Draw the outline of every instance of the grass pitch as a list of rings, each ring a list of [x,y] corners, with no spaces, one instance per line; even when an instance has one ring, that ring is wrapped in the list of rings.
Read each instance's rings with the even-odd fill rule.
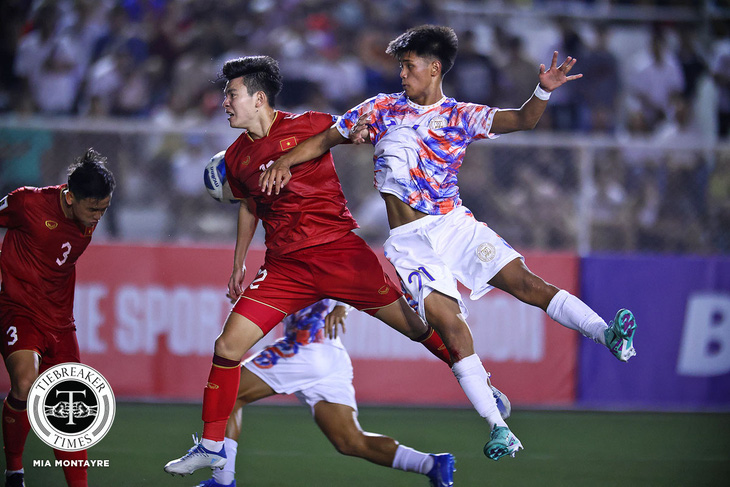
[[[456,487],[493,485],[526,486],[726,486],[730,476],[730,414],[628,413],[607,412],[515,411],[509,423],[526,448],[514,458],[504,458],[495,463],[482,455],[482,447],[487,438],[487,425],[470,409],[418,409],[362,407],[359,418],[364,430],[392,436],[405,445],[427,452],[452,452],[457,458]],[[313,423],[307,407],[254,405],[244,409],[244,430],[238,450],[237,479],[239,486],[274,487],[317,487],[428,486],[426,476],[397,471],[339,455]],[[90,468],[89,473],[90,486],[112,487],[167,486],[190,487],[207,478],[210,472],[200,471],[188,477],[171,477],[161,469],[167,461],[183,454],[192,444],[191,433],[202,430],[199,405],[119,403],[114,424],[107,436],[89,451],[89,459],[109,461],[109,467]],[[30,432],[24,458],[27,487],[65,486],[61,469],[53,467],[32,467],[32,460],[54,460],[52,451]]]

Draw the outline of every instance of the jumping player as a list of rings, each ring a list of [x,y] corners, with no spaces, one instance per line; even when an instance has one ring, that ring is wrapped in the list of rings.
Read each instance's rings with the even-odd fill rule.
[[[528,269],[522,256],[485,224],[477,221],[469,210],[461,204],[456,178],[467,146],[476,139],[494,138],[498,134],[533,129],[545,110],[550,93],[565,83],[583,75],[568,75],[577,61],[570,57],[557,67],[558,52],[554,53],[550,68],[540,65],[535,93],[518,109],[499,109],[477,104],[459,102],[443,95],[442,80],[455,61],[458,41],[455,32],[449,27],[426,25],[410,29],[390,42],[386,52],[398,60],[404,92],[394,94],[380,94],[351,109],[330,128],[284,155],[265,171],[260,180],[262,190],[275,194],[284,188],[295,165],[314,158],[340,143],[369,141],[375,145],[375,184],[384,200],[391,229],[390,236],[384,245],[386,256],[398,271],[402,284],[418,306],[419,313],[441,336],[454,362],[452,370],[477,411],[490,425],[490,439],[483,451],[495,461],[507,454],[513,455],[523,447],[499,415],[485,380],[486,372],[474,350],[472,336],[465,320],[467,311],[456,285],[458,280],[471,289],[471,299],[477,299],[494,287],[504,290],[524,302],[542,308],[555,321],[603,344],[622,362],[634,355],[633,339],[636,323],[631,311],[620,309],[610,326],[577,297],[546,282]]]
[[[167,473],[185,475],[203,467],[216,467],[225,465],[224,435],[227,421],[236,400],[240,378],[239,365],[245,353],[286,316],[325,298],[337,299],[377,318],[412,339],[420,342],[441,359],[450,364],[450,359],[440,338],[411,309],[397,286],[387,277],[375,253],[352,230],[358,227],[349,211],[329,153],[301,165],[294,171],[291,184],[278,195],[268,195],[260,190],[258,183],[260,175],[272,161],[304,140],[328,128],[335,120],[331,115],[314,112],[295,114],[274,110],[275,98],[282,86],[278,63],[268,56],[251,56],[227,61],[221,70],[226,81],[224,105],[231,127],[246,129],[225,153],[227,179],[235,197],[241,199],[233,270],[228,284],[230,298],[237,300],[215,344],[213,362],[203,398],[203,438],[184,456],[165,465]],[[244,289],[245,259],[259,219],[265,226],[266,260],[248,287]]]
[[[228,460],[223,469],[215,469],[212,478],[200,483],[198,487],[235,487],[235,459],[241,427],[242,406],[276,394],[294,394],[304,404],[310,406],[314,420],[339,453],[365,459],[378,465],[427,475],[432,486],[445,487],[453,485],[454,457],[450,453],[427,454],[402,445],[392,438],[362,431],[357,419],[357,407],[353,385],[353,370],[349,356],[340,339],[337,329],[339,324],[344,332],[344,322],[349,306],[326,299],[284,318],[284,337],[244,362],[236,404],[227,425],[225,443]],[[495,389],[495,394],[502,394]]]
[[[22,456],[30,425],[27,414],[27,399],[31,386],[40,373],[55,365],[66,362],[81,362],[75,331],[73,308],[76,262],[89,244],[95,227],[109,206],[115,185],[114,177],[105,165],[106,159],[90,148],[85,154],[69,167],[67,184],[40,188],[24,187],[15,190],[0,200],[0,226],[8,229],[3,241],[0,256],[2,283],[0,290],[0,329],[2,333],[2,354],[10,377],[11,389],[3,404],[3,439],[6,461],[6,487],[24,486]],[[87,468],[64,466],[63,471],[69,487],[87,487]],[[87,460],[87,451],[69,452],[54,450],[55,457],[60,460]]]

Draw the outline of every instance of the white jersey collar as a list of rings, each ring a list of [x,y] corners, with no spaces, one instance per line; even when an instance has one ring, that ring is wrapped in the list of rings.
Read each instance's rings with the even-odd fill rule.
[[[426,111],[439,105],[443,103],[447,98],[445,95],[442,98],[433,104],[427,106],[419,105],[412,101],[406,96],[407,101],[408,105],[416,109]]]

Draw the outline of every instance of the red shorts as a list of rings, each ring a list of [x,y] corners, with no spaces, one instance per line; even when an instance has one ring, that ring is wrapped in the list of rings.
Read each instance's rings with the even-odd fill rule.
[[[55,365],[67,362],[80,362],[80,353],[75,330],[58,331],[45,328],[38,328],[31,319],[23,316],[15,316],[6,313],[0,320],[0,329],[2,333],[2,343],[0,350],[5,360],[13,353],[22,350],[32,350],[39,354],[41,358],[40,371],[43,371]]]
[[[401,291],[385,273],[377,256],[360,237],[351,232],[336,241],[299,250],[280,256],[272,256],[267,252],[265,260],[257,275],[234,306],[233,311],[249,319],[267,333],[286,316],[325,298],[330,298],[347,303],[364,312],[373,315],[380,309],[398,300],[402,295]]]

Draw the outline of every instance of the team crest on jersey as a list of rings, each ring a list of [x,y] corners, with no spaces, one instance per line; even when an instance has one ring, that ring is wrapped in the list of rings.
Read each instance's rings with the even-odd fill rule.
[[[250,156],[247,156],[241,163],[242,166],[246,166],[249,165],[250,161]]]
[[[87,237],[91,237],[95,228],[95,224],[94,226],[84,228],[84,236]]]
[[[490,243],[486,242],[479,245],[476,251],[477,256],[481,261],[486,262],[491,262],[495,258],[496,254],[496,249],[494,245]]]
[[[280,141],[280,146],[282,151],[286,151],[291,149],[295,147],[297,144],[297,140],[295,136],[292,136],[287,138]]]
[[[442,129],[447,126],[447,121],[444,117],[440,116],[439,116],[432,118],[429,122],[429,128],[432,130],[437,130]]]
[[[45,225],[48,229],[53,230],[56,228],[57,228],[58,224],[57,222],[50,220],[46,220],[45,223]]]

